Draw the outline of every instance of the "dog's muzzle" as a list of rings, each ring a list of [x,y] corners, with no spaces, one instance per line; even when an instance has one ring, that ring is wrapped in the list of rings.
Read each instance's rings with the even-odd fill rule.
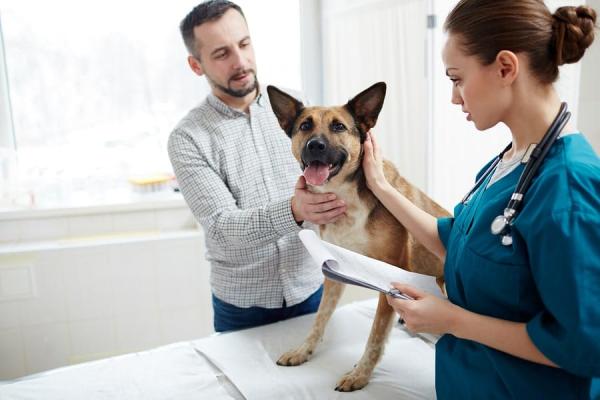
[[[346,159],[347,155],[345,151],[336,149],[331,146],[325,137],[321,136],[315,136],[307,141],[302,153],[302,167],[304,172],[304,176],[308,184],[315,186],[321,186],[338,173]]]

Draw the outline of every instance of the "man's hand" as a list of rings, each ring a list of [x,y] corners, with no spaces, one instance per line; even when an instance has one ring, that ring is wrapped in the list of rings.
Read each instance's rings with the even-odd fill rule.
[[[330,193],[312,193],[307,188],[305,177],[301,176],[297,182],[291,204],[292,206],[292,211],[295,221],[299,224],[306,221],[319,225],[330,223],[341,217],[346,210],[346,204],[341,200],[337,200],[336,194]]]

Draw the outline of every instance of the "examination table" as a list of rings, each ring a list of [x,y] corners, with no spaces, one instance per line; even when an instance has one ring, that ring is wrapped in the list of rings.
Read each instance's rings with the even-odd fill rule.
[[[298,367],[283,367],[276,365],[275,360],[284,352],[300,344],[309,330],[316,314],[311,314],[265,326],[234,332],[214,335],[189,342],[181,342],[149,350],[61,368],[25,377],[12,381],[0,383],[0,400],[44,399],[48,400],[83,399],[89,400],[106,399],[211,399],[277,399],[435,399],[434,378],[434,339],[408,333],[401,324],[396,324],[392,330],[384,355],[374,371],[369,384],[361,390],[349,393],[334,392],[337,381],[361,358],[375,313],[376,298],[346,305],[335,310],[322,341],[309,361]]]

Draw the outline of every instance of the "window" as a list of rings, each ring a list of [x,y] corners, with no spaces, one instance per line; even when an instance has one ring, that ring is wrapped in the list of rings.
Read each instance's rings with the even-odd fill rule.
[[[97,4],[64,0],[41,2],[26,0],[5,0],[0,7],[5,55],[6,74],[10,97],[3,90],[2,97],[10,102],[18,160],[18,171],[10,173],[11,194],[23,190],[31,191],[37,206],[63,205],[74,191],[85,191],[92,199],[112,188],[126,188],[128,176],[171,171],[166,149],[168,135],[179,119],[208,93],[209,85],[190,71],[185,59],[187,55],[178,30],[179,21],[200,1],[149,2],[108,0]],[[238,1],[245,12],[255,44],[259,81],[276,83],[289,88],[300,89],[299,0],[264,2]],[[0,146],[13,136],[3,124]],[[4,203],[10,203],[5,188]],[[272,19],[267,15],[280,15]]]

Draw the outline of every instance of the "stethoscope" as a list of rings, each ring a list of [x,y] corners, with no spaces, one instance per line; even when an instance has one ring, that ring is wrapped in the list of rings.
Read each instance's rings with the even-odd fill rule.
[[[500,235],[502,245],[507,246],[511,246],[513,241],[511,231],[511,227],[515,218],[522,207],[524,197],[536,173],[541,165],[549,150],[562,131],[572,114],[567,109],[567,105],[564,101],[560,107],[559,112],[543,137],[539,144],[530,146],[524,155],[522,163],[526,163],[526,166],[520,177],[515,189],[502,215],[497,216],[491,223],[491,233],[494,235]],[[462,200],[463,205],[471,197],[495,169],[506,152],[511,148],[512,144],[509,144],[498,156],[477,181],[473,187]]]

